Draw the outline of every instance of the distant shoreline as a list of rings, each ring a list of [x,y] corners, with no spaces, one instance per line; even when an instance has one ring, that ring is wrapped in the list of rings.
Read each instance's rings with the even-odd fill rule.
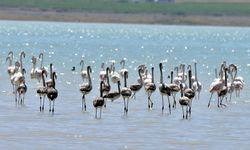
[[[72,22],[100,23],[118,23],[141,24],[152,24],[175,25],[191,25],[226,26],[239,26],[246,27],[250,26],[250,17],[246,16],[218,16],[196,15],[172,15],[156,14],[158,13],[152,14],[153,13],[148,14],[142,13],[138,14],[118,13],[120,14],[112,13],[100,13],[78,12],[70,12],[64,11],[48,10],[44,11],[37,9],[8,8],[4,7],[5,8],[0,8],[0,20],[16,20],[49,21]]]

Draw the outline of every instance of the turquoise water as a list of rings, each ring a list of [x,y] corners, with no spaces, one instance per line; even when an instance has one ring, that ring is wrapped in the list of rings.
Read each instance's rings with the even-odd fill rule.
[[[0,149],[124,149],[249,149],[250,123],[249,119],[250,111],[249,89],[248,78],[250,67],[249,59],[250,55],[250,28],[228,27],[188,26],[135,25],[111,24],[56,23],[43,22],[0,21],[0,83]],[[111,60],[119,61],[125,57],[127,61],[125,66],[129,71],[128,85],[135,83],[137,75],[136,67],[140,64],[144,64],[155,67],[156,82],[159,83],[159,62],[164,62],[164,82],[170,82],[166,77],[174,67],[181,63],[193,64],[194,60],[198,62],[198,76],[203,86],[200,100],[194,100],[191,119],[183,120],[180,106],[169,115],[166,111],[163,115],[161,111],[161,97],[158,90],[153,94],[154,108],[150,112],[147,108],[147,98],[143,88],[137,95],[137,99],[130,101],[128,117],[123,117],[123,103],[122,98],[112,103],[108,101],[107,108],[103,110],[102,119],[94,119],[95,110],[92,105],[93,99],[98,96],[99,74],[101,63],[105,62],[107,67]],[[216,108],[216,97],[214,97],[210,109],[207,105],[210,94],[208,91],[210,83],[214,80],[214,68],[219,66],[224,61],[237,64],[239,68],[238,75],[243,76],[246,83],[239,99],[233,96],[233,103],[227,103],[227,108]],[[47,100],[44,113],[39,113],[39,98],[36,94],[37,82],[30,79],[29,73],[31,69],[31,59],[32,55],[38,56],[40,52],[44,52],[44,63],[47,67],[52,62],[58,75],[57,86],[59,95],[56,101],[55,112],[53,116],[49,114]],[[7,54],[11,49],[14,53],[16,61],[20,52],[24,50],[27,54],[24,60],[24,65],[27,71],[26,77],[28,89],[24,106],[16,105],[14,101],[14,97],[11,93],[11,85],[6,71],[8,65],[5,61]],[[90,65],[93,69],[93,90],[87,97],[87,112],[81,112],[81,94],[78,89],[82,81],[79,73],[80,69],[79,62],[82,57],[85,61],[85,66]],[[77,72],[71,72],[72,66],[76,66]],[[112,88],[116,89],[116,85],[111,84]],[[120,69],[118,62],[115,68]]]

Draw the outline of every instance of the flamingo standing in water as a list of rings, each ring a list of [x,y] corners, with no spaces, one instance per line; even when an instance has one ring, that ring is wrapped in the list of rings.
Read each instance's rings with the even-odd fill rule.
[[[153,103],[151,99],[151,97],[152,93],[156,90],[156,86],[154,82],[154,67],[151,68],[152,72],[152,78],[151,82],[146,82],[144,86],[145,90],[148,94],[148,108],[151,109],[152,109],[153,105]]]
[[[90,92],[92,89],[92,85],[90,73],[92,72],[92,70],[90,66],[87,67],[88,82],[89,83],[84,83],[80,85],[80,91],[83,95],[82,96],[82,110],[84,109],[86,112],[86,103],[85,96],[90,93]]]
[[[176,94],[180,91],[180,87],[179,86],[181,83],[179,85],[175,83],[173,83],[173,71],[171,71],[171,75],[170,79],[171,77],[170,81],[171,80],[169,85],[168,85],[170,89],[172,97],[173,97],[173,106],[171,107],[176,108]]]
[[[218,102],[217,104],[218,108],[220,104],[219,103],[219,93],[223,87],[224,85],[223,75],[222,71],[224,67],[224,63],[223,65],[222,63],[220,72],[220,78],[218,79],[216,79],[211,83],[209,91],[211,93],[210,98],[208,103],[208,107],[210,107],[211,99],[212,99],[212,95],[216,92],[218,95]]]
[[[180,84],[181,96],[179,100],[179,102],[182,108],[183,116],[183,120],[184,118],[188,119],[188,116],[189,112],[191,116],[191,110],[190,112],[191,108],[191,99],[187,98],[189,97],[184,96],[183,91],[184,91],[183,86],[184,85]],[[184,107],[186,107],[186,116],[185,114]]]
[[[42,86],[39,86],[37,89],[37,94],[39,95],[40,99],[40,112],[43,111],[44,111],[44,105],[45,97],[47,94],[47,89],[45,81],[45,77],[44,76],[48,77],[47,76],[47,74],[46,70],[43,70],[42,73]],[[43,96],[43,101],[42,99]]]
[[[97,109],[99,108],[100,109],[100,113],[99,118],[101,118],[101,112],[103,111],[101,111],[103,107],[105,102],[104,103],[103,93],[103,89],[101,89],[105,86],[103,85],[104,83],[102,80],[100,83],[100,96],[95,98],[93,102],[93,106],[94,106],[96,110],[95,113],[95,118],[97,118]]]
[[[58,95],[58,92],[56,88],[55,87],[55,78],[57,78],[56,73],[57,72],[53,72],[52,75],[52,84],[50,85],[47,84],[47,98],[49,99],[49,103],[50,107],[49,112],[52,112],[53,115],[54,112],[55,99],[56,99]],[[53,102],[53,104],[51,107],[51,102]]]
[[[132,97],[134,97],[135,100],[136,98],[135,94],[136,96],[136,92],[137,92],[142,88],[143,84],[141,72],[143,70],[141,69],[142,68],[138,69],[138,73],[139,77],[140,78],[139,83],[131,84],[130,87],[131,91],[133,92]]]
[[[132,93],[131,89],[127,87],[127,84],[128,72],[125,71],[124,76],[124,86],[121,91],[121,94],[123,98],[124,102],[124,115],[127,115],[128,111],[128,109],[129,99],[132,94]]]
[[[168,100],[169,112],[171,115],[171,106],[170,102],[169,97],[171,94],[171,90],[168,86],[167,84],[163,83],[163,73],[162,71],[163,67],[162,63],[159,64],[160,72],[160,79],[159,90],[161,94],[162,98],[162,113],[164,110],[164,100],[163,96],[167,96]]]
[[[101,66],[101,70],[99,74],[99,77],[100,81],[105,81],[107,77],[106,75],[106,71],[104,67],[104,63],[102,63]]]

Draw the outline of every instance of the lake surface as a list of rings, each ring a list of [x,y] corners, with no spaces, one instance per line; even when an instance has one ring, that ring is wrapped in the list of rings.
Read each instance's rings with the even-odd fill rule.
[[[0,83],[0,149],[93,149],[136,149],[238,149],[249,149],[250,129],[250,88],[249,84],[250,62],[250,28],[227,27],[189,26],[134,25],[112,24],[57,23],[43,22],[0,21]],[[137,74],[136,68],[140,63],[155,67],[155,79],[158,86],[159,80],[159,62],[164,62],[164,82],[169,82],[168,76],[173,68],[181,63],[192,64],[197,60],[198,77],[203,86],[200,100],[193,100],[192,117],[187,120],[182,120],[182,111],[180,105],[169,115],[167,109],[162,115],[161,110],[161,98],[158,88],[152,96],[154,103],[153,110],[147,110],[147,97],[144,89],[137,93],[137,100],[130,100],[128,117],[123,116],[123,103],[122,99],[107,103],[107,108],[103,109],[102,119],[95,119],[95,110],[92,104],[93,99],[99,95],[99,74],[101,63],[105,62],[106,66],[110,64],[110,60],[116,60],[116,68],[120,70],[119,60],[126,58],[126,67],[129,71],[128,85],[136,82]],[[232,97],[232,103],[226,103],[228,107],[216,108],[216,95],[214,95],[210,109],[207,105],[210,94],[208,90],[211,83],[215,77],[214,68],[219,67],[223,61],[238,64],[238,75],[244,77],[245,85],[240,97]],[[29,74],[32,66],[30,58],[34,55],[38,57],[40,52],[44,52],[44,65],[48,67],[52,62],[58,75],[56,87],[59,93],[56,103],[54,116],[48,113],[48,100],[46,100],[45,111],[39,113],[39,98],[36,94],[36,89],[39,84],[35,80],[31,80]],[[7,54],[11,49],[14,53],[15,60],[19,60],[19,53],[23,50],[27,54],[23,64],[27,71],[26,78],[28,89],[25,99],[25,105],[15,105],[14,96],[11,92],[12,88],[7,72],[8,63],[5,61]],[[81,112],[81,94],[78,87],[82,82],[79,72],[81,68],[79,64],[82,57],[85,62],[85,69],[89,64],[92,68],[93,88],[91,93],[86,96],[87,106],[87,112]],[[76,73],[71,71],[72,66],[76,66]],[[113,90],[116,90],[116,85],[111,84]],[[179,99],[179,93],[176,98]]]

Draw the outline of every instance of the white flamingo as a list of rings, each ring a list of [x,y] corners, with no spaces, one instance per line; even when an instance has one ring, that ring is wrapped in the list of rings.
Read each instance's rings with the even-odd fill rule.
[[[217,105],[219,108],[219,93],[223,87],[224,86],[223,73],[220,73],[220,78],[213,81],[210,86],[209,92],[211,93],[210,98],[208,103],[208,107],[210,107],[211,99],[212,99],[212,95],[216,92],[218,95],[218,101]],[[222,63],[221,68],[221,72],[224,66]]]

